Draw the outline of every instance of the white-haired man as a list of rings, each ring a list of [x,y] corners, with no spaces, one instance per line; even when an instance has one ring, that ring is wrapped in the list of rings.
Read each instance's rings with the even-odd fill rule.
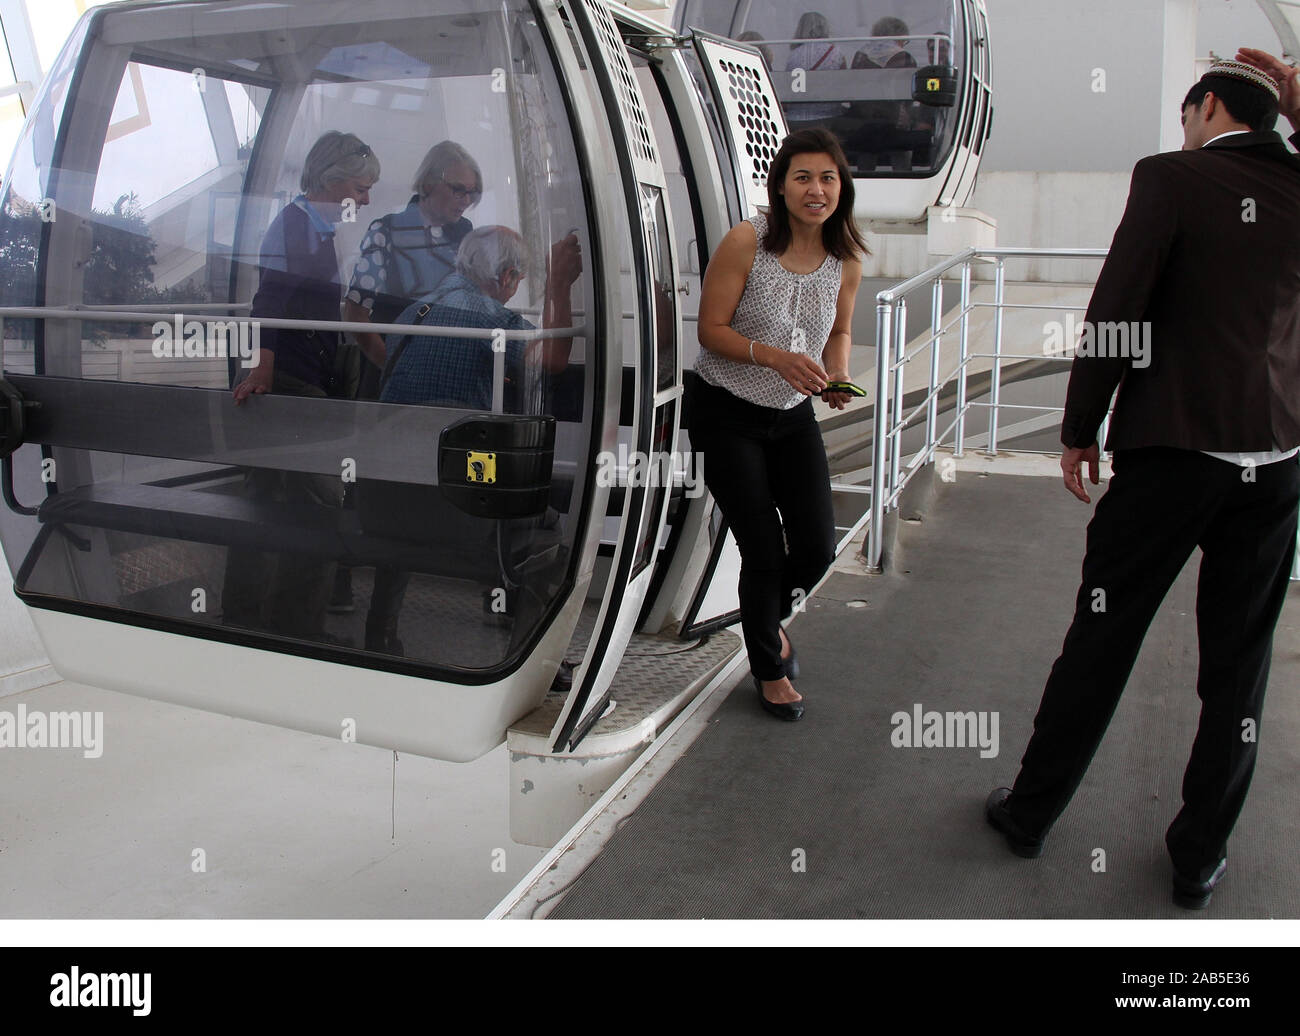
[[[532,323],[506,307],[525,278],[528,261],[526,245],[518,233],[505,226],[487,226],[468,233],[457,254],[456,269],[435,291],[403,312],[398,322],[435,326],[524,331],[535,329]],[[434,404],[485,410],[492,409],[493,376],[495,356],[491,339],[438,335],[412,335],[392,345],[380,398],[386,402]],[[569,326],[572,321],[571,288],[582,270],[576,235],[570,235],[553,246],[545,293],[544,328]],[[557,372],[567,367],[571,338],[540,339],[528,342],[516,337],[505,339],[506,369],[514,395],[518,392],[526,361],[535,361],[543,371]]]
[[[468,233],[457,252],[456,271],[445,278],[435,291],[403,313],[399,322],[435,326],[517,331],[533,330],[535,325],[507,307],[525,277],[528,261],[526,245],[518,233],[504,226],[487,226]],[[492,409],[495,356],[492,339],[441,335],[411,335],[391,343],[380,398],[384,402],[445,406],[486,411]],[[381,566],[376,571],[374,589],[366,622],[366,649],[401,657],[405,650],[397,635],[398,619],[410,575],[399,569]],[[522,411],[521,387],[528,365],[555,373],[566,368],[573,341],[571,337],[529,340],[508,337],[504,343],[507,375],[512,379],[504,402],[507,412]],[[581,256],[576,236],[571,234],[552,247],[546,286],[543,323],[547,329],[572,325],[571,289],[581,272]]]

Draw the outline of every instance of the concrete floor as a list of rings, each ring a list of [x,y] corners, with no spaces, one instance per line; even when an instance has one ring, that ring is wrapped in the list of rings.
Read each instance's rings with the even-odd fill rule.
[[[842,565],[791,626],[800,654],[808,713],[798,725],[776,722],[759,708],[747,673],[679,760],[631,813],[621,818],[604,844],[546,879],[561,890],[536,916],[569,919],[1118,919],[1167,921],[1300,918],[1300,886],[1295,851],[1300,840],[1300,584],[1294,584],[1276,632],[1273,664],[1254,785],[1229,846],[1229,873],[1207,911],[1192,914],[1170,903],[1170,868],[1161,836],[1180,803],[1180,781],[1197,722],[1194,558],[1164,601],[1106,738],[1071,806],[1053,830],[1041,860],[1019,860],[984,822],[983,803],[990,789],[1014,779],[1046,676],[1071,616],[1090,508],[1075,501],[1055,479],[985,474],[971,461],[951,484],[940,484],[924,523],[906,528],[897,568],[887,576],[852,574]],[[1000,719],[999,737],[989,753],[973,747],[940,749],[896,743],[897,716],[917,709],[979,713]]]
[[[545,852],[509,839],[507,757],[504,745],[471,764],[453,764],[367,747],[64,682],[0,699],[0,709],[102,711],[104,753],[89,759],[78,749],[6,748],[0,752],[0,918],[482,918]]]

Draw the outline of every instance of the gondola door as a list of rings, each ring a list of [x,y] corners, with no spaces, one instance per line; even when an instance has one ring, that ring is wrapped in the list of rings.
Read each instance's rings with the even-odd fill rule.
[[[717,160],[736,187],[735,212],[723,212],[723,197],[714,197],[706,217],[720,240],[724,231],[718,221],[725,216],[728,224],[747,218],[767,205],[767,171],[788,129],[767,65],[758,49],[696,29],[690,31],[692,80],[700,94],[699,101],[713,123],[712,135],[716,138]],[[738,583],[740,560],[735,539],[710,497],[705,508],[699,500],[690,508],[684,535],[708,546],[703,566],[684,574],[677,602],[681,612],[679,631],[683,638],[696,638],[739,621]]]
[[[666,179],[651,121],[619,27],[602,0],[577,0],[570,7],[575,28],[588,55],[590,72],[602,97],[617,145],[630,232],[626,250],[626,301],[631,304],[630,319],[624,319],[624,364],[632,392],[625,393],[617,443],[609,440],[597,463],[623,490],[621,507],[603,596],[582,663],[575,672],[572,690],[552,731],[554,752],[572,750],[603,712],[622,656],[633,633],[653,574],[653,562],[664,526],[681,405],[680,324],[677,297],[678,280]]]

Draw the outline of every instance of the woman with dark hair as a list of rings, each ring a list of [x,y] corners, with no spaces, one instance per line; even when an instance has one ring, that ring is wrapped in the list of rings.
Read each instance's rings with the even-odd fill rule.
[[[853,219],[854,186],[844,153],[833,134],[816,127],[789,134],[772,163],[768,183],[769,210],[731,228],[705,270],[699,321],[700,351],[692,390],[691,445],[703,456],[705,480],[735,536],[743,560],[739,586],[742,626],[756,688],[765,709],[782,718],[797,721],[804,711],[790,680],[798,675],[794,649],[780,625],[821,579],[834,557],[834,529],[827,458],[810,397],[819,396],[834,409],[843,409],[851,395],[827,387],[848,380],[851,319],[866,245]]]

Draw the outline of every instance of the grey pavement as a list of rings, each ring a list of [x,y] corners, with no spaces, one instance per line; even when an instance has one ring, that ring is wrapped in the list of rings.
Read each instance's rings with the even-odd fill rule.
[[[1014,778],[1042,688],[1071,616],[1090,508],[1069,497],[1057,479],[961,473],[954,484],[940,484],[926,520],[904,528],[900,570],[884,576],[834,574],[790,629],[800,655],[807,714],[801,723],[785,723],[762,712],[747,673],[687,752],[618,830],[549,916],[559,918],[1297,918],[1300,914],[1296,859],[1300,841],[1300,584],[1294,585],[1279,624],[1254,786],[1229,847],[1229,871],[1207,911],[1191,914],[1172,905],[1163,832],[1180,805],[1179,784],[1197,723],[1194,555],[1155,620],[1116,716],[1084,782],[1036,861],[1016,858],[982,818],[987,791]],[[997,748],[904,746],[899,713],[911,714],[975,711],[997,719]]]

